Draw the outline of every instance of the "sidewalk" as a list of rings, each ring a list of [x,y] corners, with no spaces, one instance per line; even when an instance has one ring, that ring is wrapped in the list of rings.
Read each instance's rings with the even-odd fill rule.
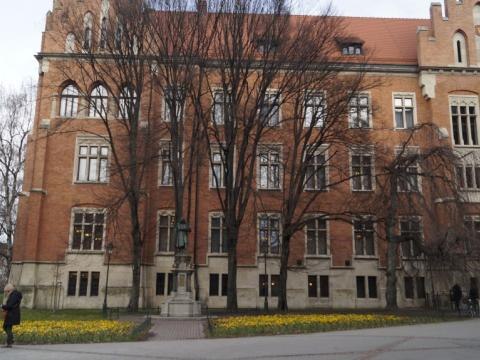
[[[151,336],[147,339],[150,341],[175,340],[198,339],[203,339],[206,337],[207,321],[206,319],[164,319],[152,317],[152,327],[150,331]]]

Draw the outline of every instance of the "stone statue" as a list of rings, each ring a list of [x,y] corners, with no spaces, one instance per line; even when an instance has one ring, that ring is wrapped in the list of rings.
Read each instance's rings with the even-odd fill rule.
[[[189,233],[190,229],[187,223],[183,218],[176,226],[176,245],[177,249],[183,250],[187,247],[188,231]]]

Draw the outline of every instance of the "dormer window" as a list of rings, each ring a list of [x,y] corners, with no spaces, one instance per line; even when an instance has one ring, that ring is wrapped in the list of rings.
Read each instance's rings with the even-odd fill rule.
[[[274,39],[261,38],[256,41],[256,47],[259,53],[264,54],[273,54],[277,52],[279,47],[279,41],[278,41]]]
[[[364,42],[361,39],[357,38],[347,38],[343,39],[338,39],[339,46],[343,55],[347,56],[351,56],[362,55],[363,53],[363,46]]]

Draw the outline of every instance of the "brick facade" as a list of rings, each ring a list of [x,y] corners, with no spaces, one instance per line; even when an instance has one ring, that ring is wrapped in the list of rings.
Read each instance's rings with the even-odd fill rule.
[[[103,244],[100,249],[80,250],[71,248],[75,226],[90,226],[90,219],[75,220],[75,209],[98,209],[110,190],[109,182],[83,183],[78,181],[79,153],[82,144],[100,145],[87,132],[102,132],[102,126],[97,120],[89,119],[80,99],[78,115],[70,124],[60,117],[60,94],[69,81],[58,69],[58,65],[69,61],[63,42],[59,41],[55,25],[63,12],[69,5],[84,6],[94,14],[102,12],[99,2],[56,0],[52,11],[48,15],[39,58],[40,70],[37,107],[34,127],[29,140],[25,172],[24,195],[20,200],[18,226],[14,249],[14,265],[10,279],[24,289],[27,307],[100,307],[102,303],[106,270],[106,257]],[[432,122],[449,133],[451,144],[455,146],[450,110],[452,96],[473,98],[478,112],[480,45],[478,31],[480,17],[476,20],[477,0],[445,0],[446,18],[438,2],[431,5],[431,19],[398,19],[346,18],[347,30],[364,41],[364,46],[373,50],[368,78],[382,84],[369,92],[373,110],[371,136],[393,150],[406,135],[395,129],[393,94],[409,94],[414,102],[414,119],[416,123]],[[290,308],[319,307],[379,307],[385,304],[385,244],[376,240],[374,256],[355,256],[352,224],[334,220],[328,222],[328,253],[320,256],[306,256],[305,232],[298,233],[291,251],[291,270],[288,275]],[[173,190],[168,186],[159,186],[160,161],[148,173],[147,180],[149,192],[143,208],[147,240],[144,249],[142,277],[142,306],[153,307],[162,304],[168,291],[168,274],[172,268],[173,254],[157,252],[159,217],[174,209]],[[196,254],[200,297],[210,307],[225,307],[226,297],[209,295],[210,274],[219,274],[219,283],[227,270],[227,256],[210,253],[210,214],[220,211],[216,190],[211,189],[210,165],[203,164],[196,177],[197,199],[192,194],[191,227],[188,249],[191,254]],[[259,274],[263,274],[264,262],[258,246],[257,214],[251,205],[241,229],[238,250],[238,290],[240,307],[262,307],[263,299],[259,293]],[[109,292],[109,306],[127,306],[131,278],[129,234],[103,227],[106,239],[116,238],[111,261]],[[329,191],[310,211],[320,212],[346,201],[342,194],[348,194],[348,198],[361,203],[363,194],[352,194],[349,182],[344,182],[339,191]],[[328,276],[329,296],[308,297],[308,275]],[[282,191],[258,191],[266,214],[278,212]],[[423,298],[406,299],[402,279],[404,274],[399,270],[399,302],[401,306],[421,306],[424,302]],[[99,296],[79,296],[80,287],[87,287],[87,295],[92,292],[93,272],[99,272]],[[267,142],[281,143],[290,135],[288,127],[278,130]],[[267,259],[268,274],[279,274],[279,260],[274,256]],[[357,298],[357,276],[365,277],[366,298]],[[368,277],[376,279],[377,295],[369,297]],[[75,295],[68,295],[69,276],[77,276]],[[156,97],[152,102],[160,120],[163,99]],[[466,145],[458,151],[476,152],[478,147]],[[433,224],[424,224],[424,237],[428,242],[428,228]],[[460,60],[455,33],[461,34],[460,43]],[[163,277],[163,295],[156,288]],[[52,130],[61,126],[64,131],[52,135]],[[471,202],[480,202],[473,192]],[[277,302],[270,296],[271,306]],[[82,285],[82,276],[89,280]],[[333,169],[329,176],[336,176]],[[472,215],[476,211],[472,204]]]

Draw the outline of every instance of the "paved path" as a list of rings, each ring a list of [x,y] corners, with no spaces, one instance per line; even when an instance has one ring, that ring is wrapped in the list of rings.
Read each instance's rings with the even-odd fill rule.
[[[150,332],[151,336],[149,339],[151,341],[170,340],[205,339],[205,332],[207,324],[207,320],[188,320],[158,319],[152,318],[152,327]]]
[[[141,359],[176,360],[230,359],[241,360],[251,359],[268,360],[272,359],[313,360],[408,360],[412,359],[429,360],[480,360],[480,320],[470,320],[461,322],[388,328],[290,336],[263,337],[232,339],[215,339],[168,341],[151,341],[135,343],[34,346],[19,346],[13,349],[0,349],[0,360],[48,360],[52,359],[71,360],[94,360],[101,359],[114,360]]]

